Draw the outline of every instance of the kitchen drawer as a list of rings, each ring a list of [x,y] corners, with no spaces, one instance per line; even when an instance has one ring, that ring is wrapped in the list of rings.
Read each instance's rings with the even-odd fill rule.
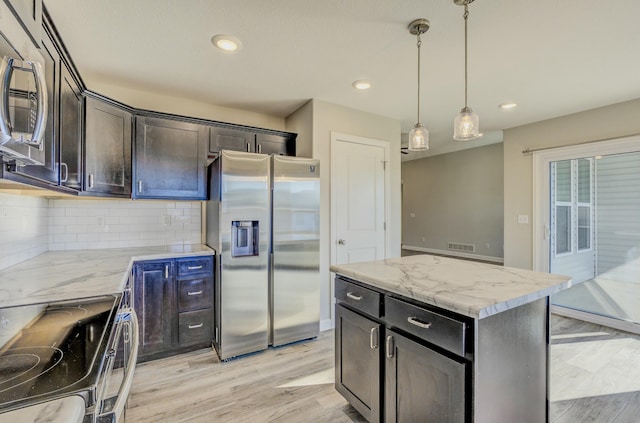
[[[335,278],[335,293],[336,301],[346,304],[374,317],[381,317],[382,294],[377,292],[346,281],[340,278]]]
[[[213,258],[209,256],[207,257],[197,257],[177,260],[177,265],[178,271],[177,273],[179,278],[195,275],[211,275],[213,268]]]
[[[213,304],[212,295],[212,280],[209,276],[204,278],[199,278],[183,280],[178,280],[178,312],[196,310],[206,308],[211,308]]]
[[[466,326],[465,322],[457,320],[391,297],[385,297],[385,319],[388,325],[402,330],[449,351],[463,357],[466,351]]]
[[[179,328],[178,333],[180,346],[182,346],[197,343],[209,343],[212,339],[213,313],[211,308],[208,309],[179,313]]]

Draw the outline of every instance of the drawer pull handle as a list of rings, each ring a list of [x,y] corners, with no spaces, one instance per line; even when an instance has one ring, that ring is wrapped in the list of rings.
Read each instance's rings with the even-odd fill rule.
[[[370,349],[376,349],[378,346],[378,334],[377,336],[378,331],[376,327],[373,327],[370,331]]]
[[[394,354],[393,338],[390,334],[386,339],[386,357],[389,359],[393,358]]]
[[[353,294],[352,292],[348,292],[347,295],[347,297],[352,299],[356,301],[360,301],[362,298],[362,296],[358,296]]]
[[[200,295],[204,292],[201,290],[199,291],[191,292],[187,292],[188,297],[189,296],[193,296]]]
[[[407,321],[412,324],[419,327],[424,329],[428,329],[430,328],[432,324],[423,322],[414,317],[408,317]]]
[[[190,325],[187,327],[190,329],[194,329],[199,328],[203,326],[203,323],[198,323],[200,324]]]
[[[188,270],[199,270],[203,268],[203,265],[198,265],[200,266],[187,266]]]

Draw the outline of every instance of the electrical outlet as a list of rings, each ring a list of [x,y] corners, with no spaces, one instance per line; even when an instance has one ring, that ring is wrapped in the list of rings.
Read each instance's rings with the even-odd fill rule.
[[[426,242],[426,238],[424,237],[422,237],[422,242]]]
[[[415,213],[410,213],[410,217],[413,218],[415,218]]]
[[[529,216],[527,215],[518,215],[518,224],[528,224],[529,222]]]

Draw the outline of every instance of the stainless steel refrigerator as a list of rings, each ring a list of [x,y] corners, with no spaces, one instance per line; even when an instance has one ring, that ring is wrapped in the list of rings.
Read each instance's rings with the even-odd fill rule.
[[[206,206],[206,224],[207,244],[217,251],[215,299],[214,345],[221,359],[225,359],[265,349],[270,345],[281,345],[317,336],[319,332],[319,161],[311,159],[229,151],[223,151],[209,167],[209,199]]]

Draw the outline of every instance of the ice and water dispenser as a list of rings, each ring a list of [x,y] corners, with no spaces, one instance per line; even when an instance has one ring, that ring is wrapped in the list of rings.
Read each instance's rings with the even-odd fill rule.
[[[232,245],[231,252],[232,257],[259,256],[259,221],[232,221]]]

